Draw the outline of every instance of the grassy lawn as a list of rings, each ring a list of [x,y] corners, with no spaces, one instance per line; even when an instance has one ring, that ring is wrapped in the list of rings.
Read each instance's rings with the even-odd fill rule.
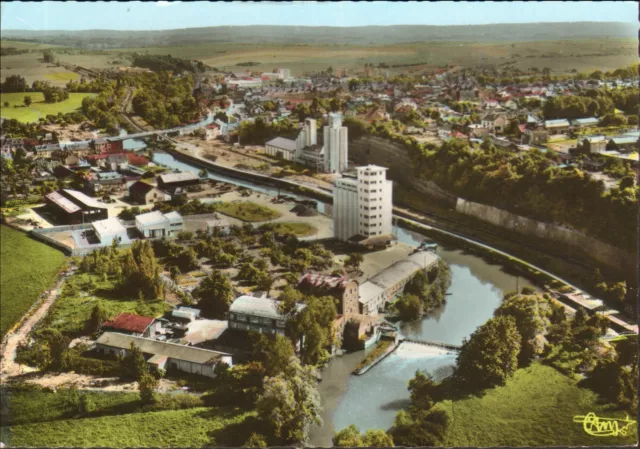
[[[80,75],[74,72],[56,72],[54,73],[49,73],[45,75],[46,79],[54,81],[61,81],[65,82],[78,80],[80,79]]]
[[[111,319],[121,312],[136,313],[137,302],[135,298],[124,297],[118,292],[113,279],[105,279],[100,275],[84,273],[72,276],[65,285],[63,292],[52,307],[45,321],[50,326],[70,335],[85,334],[85,324],[98,300],[100,301]],[[165,312],[167,305],[162,301],[146,301],[146,312],[142,315],[157,317]]]
[[[305,237],[313,235],[317,232],[316,228],[306,223],[300,222],[284,222],[280,223],[274,223],[274,231],[277,233],[291,233],[299,237]]]
[[[438,405],[453,414],[453,420],[444,446],[579,446],[622,445],[635,444],[637,437],[596,437],[586,434],[581,423],[573,423],[573,417],[593,412],[600,418],[624,418],[624,412],[611,410],[605,405],[599,403],[597,395],[589,390],[578,387],[575,382],[552,368],[535,363],[529,368],[518,370],[513,378],[504,386],[487,391],[485,396],[458,400],[453,403],[446,401]]]
[[[38,92],[26,92],[22,93],[2,93],[0,96],[0,104],[2,105],[1,116],[8,119],[16,119],[22,122],[37,122],[39,118],[43,118],[50,114],[55,115],[59,112],[64,113],[74,112],[80,108],[83,98],[97,95],[88,93],[70,93],[68,99],[57,103],[44,103],[44,97],[42,93]],[[23,106],[23,100],[26,95],[31,96],[33,103],[28,107]],[[9,102],[10,107],[4,107],[4,102]],[[18,104],[18,108],[13,106]]]
[[[217,206],[217,212],[248,222],[259,222],[271,220],[278,218],[282,215],[279,212],[268,207],[264,206],[248,201],[224,203]]]
[[[96,405],[96,410],[90,417],[76,417],[77,413],[68,402],[68,393],[61,390],[57,393],[48,393],[40,391],[10,393],[3,396],[2,408],[3,424],[8,423],[5,419],[11,417],[13,426],[0,427],[0,440],[7,445],[29,447],[198,447],[206,445],[241,446],[249,436],[254,423],[253,412],[228,407],[222,408],[203,407],[199,399],[185,395],[157,395],[157,402],[153,407],[153,411],[145,411],[139,402],[137,393],[87,393]]]
[[[47,289],[53,281],[57,272],[62,266],[65,260],[63,253],[44,244],[31,239],[25,234],[3,225],[0,227],[1,233],[0,238],[1,242],[0,263],[2,267],[0,275],[0,337],[4,335],[9,329],[31,306],[40,293]]]

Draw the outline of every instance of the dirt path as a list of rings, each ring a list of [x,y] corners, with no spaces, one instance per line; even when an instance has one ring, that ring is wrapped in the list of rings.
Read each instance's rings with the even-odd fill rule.
[[[20,364],[15,363],[16,351],[19,344],[27,340],[27,337],[33,326],[39,322],[46,314],[53,303],[58,297],[66,277],[62,277],[49,292],[45,300],[40,304],[39,308],[22,323],[19,328],[7,334],[3,341],[0,353],[0,383],[4,383],[9,378],[27,372]]]

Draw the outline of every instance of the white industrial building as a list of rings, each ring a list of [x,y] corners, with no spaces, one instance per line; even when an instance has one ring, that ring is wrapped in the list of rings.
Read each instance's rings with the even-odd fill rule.
[[[276,73],[277,73],[280,79],[287,79],[291,78],[291,76],[290,69],[286,68],[279,68]]]
[[[143,236],[147,238],[173,237],[184,229],[184,221],[181,215],[176,211],[164,214],[159,211],[154,211],[136,216],[135,221],[136,227]]]
[[[392,182],[386,179],[386,172],[387,168],[373,165],[369,165],[356,168],[356,177],[344,177],[336,181],[333,197],[333,216],[335,237],[344,241],[351,240],[366,245],[371,245],[390,241],[392,237]]]
[[[410,280],[421,270],[429,269],[437,264],[439,258],[438,255],[431,251],[417,251],[406,258],[396,262],[360,285],[358,290],[361,313],[365,315],[377,315],[378,312],[383,311],[386,305],[396,297],[403,292],[405,287]]]
[[[281,137],[277,137],[265,143],[265,151],[268,155],[286,160],[292,161],[295,160],[296,152],[296,141],[289,139]]]
[[[303,148],[318,144],[317,143],[317,127],[316,120],[311,118],[306,118],[303,126],[298,135],[296,139],[296,156]]]
[[[94,222],[92,224],[93,229],[101,244],[106,246],[111,245],[114,239],[119,242],[128,240],[127,231],[125,227],[120,222],[116,217],[106,219]]]
[[[303,126],[296,139],[296,161],[302,164],[310,166],[317,171],[325,171],[324,160],[324,148],[317,144],[317,124],[315,119],[311,118],[306,118]]]
[[[328,119],[328,126],[324,126],[324,139],[325,157],[324,159],[325,171],[331,173],[341,173],[347,170],[348,163],[348,129],[342,125],[342,115],[338,113],[330,113]]]

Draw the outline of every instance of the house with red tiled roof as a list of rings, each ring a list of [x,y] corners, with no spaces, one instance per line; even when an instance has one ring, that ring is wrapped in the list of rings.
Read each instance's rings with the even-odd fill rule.
[[[131,165],[138,166],[143,166],[148,165],[149,161],[146,157],[140,156],[133,153],[127,153],[126,155],[128,163]]]
[[[141,316],[129,313],[121,313],[115,317],[115,318],[104,323],[102,328],[106,331],[114,332],[136,336],[143,337],[153,337],[160,326],[160,322],[156,322],[154,318]]]

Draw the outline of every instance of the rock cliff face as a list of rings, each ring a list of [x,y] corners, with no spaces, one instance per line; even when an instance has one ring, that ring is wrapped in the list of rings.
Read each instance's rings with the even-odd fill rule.
[[[388,178],[398,183],[416,190],[420,194],[426,195],[455,207],[456,211],[523,235],[541,238],[564,246],[568,255],[575,257],[587,256],[601,263],[626,272],[637,264],[635,255],[589,236],[579,231],[556,224],[542,222],[508,212],[494,207],[465,200],[441,189],[431,181],[418,176],[414,171],[406,149],[401,145],[383,138],[372,136],[365,136],[349,144],[349,158],[357,164],[374,164],[389,167]]]
[[[405,148],[398,144],[376,136],[365,136],[349,144],[349,159],[358,164],[373,164],[390,168],[386,177],[405,186],[446,203],[455,208],[457,197],[441,189],[433,182],[416,176],[412,167],[411,160]]]
[[[511,230],[523,235],[539,237],[566,246],[567,254],[574,257],[588,256],[604,264],[626,272],[635,265],[635,257],[627,252],[589,236],[579,231],[555,224],[541,222],[511,213],[494,207],[468,201],[458,198],[455,211],[469,215],[503,228]]]

